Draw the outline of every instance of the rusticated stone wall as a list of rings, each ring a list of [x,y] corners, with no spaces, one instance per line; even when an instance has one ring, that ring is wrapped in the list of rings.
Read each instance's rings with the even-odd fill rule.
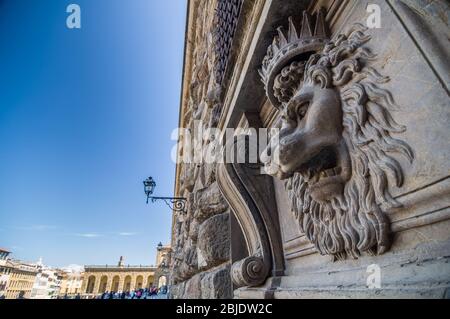
[[[180,127],[188,130],[188,136],[181,134],[178,158],[187,160],[177,166],[176,194],[188,198],[187,213],[174,215],[172,234],[173,256],[171,266],[171,286],[170,293],[172,298],[232,298],[232,289],[230,275],[230,214],[229,207],[221,194],[216,181],[215,165],[203,163],[199,158],[211,141],[206,138],[195,144],[189,142],[189,138],[193,136],[197,130],[217,127],[222,107],[221,100],[221,85],[228,62],[233,34],[235,30],[242,0],[225,1],[219,0],[209,0],[207,1],[190,1],[186,44],[182,106],[180,117]]]

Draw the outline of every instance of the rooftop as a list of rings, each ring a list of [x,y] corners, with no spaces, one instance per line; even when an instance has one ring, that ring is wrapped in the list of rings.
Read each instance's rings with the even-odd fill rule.
[[[157,268],[156,266],[152,265],[125,265],[121,266],[115,265],[85,265],[84,267],[86,271],[99,269],[120,270],[127,270],[131,269],[136,270],[156,270]]]

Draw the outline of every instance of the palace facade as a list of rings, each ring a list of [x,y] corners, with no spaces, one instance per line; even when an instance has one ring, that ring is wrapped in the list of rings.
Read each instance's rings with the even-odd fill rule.
[[[131,291],[137,289],[153,287],[154,283],[156,267],[154,266],[144,266],[140,265],[136,266],[122,264],[122,257],[117,266],[111,265],[89,265],[85,266],[84,280],[81,289],[84,296],[96,296],[105,292]]]
[[[106,292],[124,292],[154,287],[159,287],[167,285],[169,276],[168,267],[171,255],[171,249],[170,245],[163,245],[161,243],[157,246],[156,265],[126,265],[122,256],[121,256],[117,265],[85,265],[84,270],[82,283],[80,291],[84,297],[94,297]]]
[[[450,37],[448,1],[372,0],[189,0],[179,124],[180,131],[174,195],[187,198],[187,212],[174,212],[172,228],[172,256],[170,266],[170,293],[173,298],[442,298],[450,296],[450,124]],[[198,130],[204,134],[192,141]],[[230,137],[226,129],[234,129]],[[214,160],[204,160],[212,154]]]

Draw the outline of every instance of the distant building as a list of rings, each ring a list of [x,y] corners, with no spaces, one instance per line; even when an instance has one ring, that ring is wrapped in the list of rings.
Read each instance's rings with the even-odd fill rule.
[[[148,265],[124,265],[124,260],[122,256],[117,265],[86,265],[81,291],[86,296],[93,296],[101,294],[108,291],[130,291],[142,288],[151,288],[154,284],[154,277],[157,267]]]
[[[0,296],[4,296],[6,293],[7,286],[9,278],[10,268],[6,267],[6,265],[10,252],[2,248],[0,248]]]
[[[59,292],[59,296],[62,297],[66,296],[71,297],[73,297],[81,293],[82,284],[84,276],[84,273],[80,272],[72,271],[61,271],[60,273],[61,279],[61,283]]]
[[[162,245],[162,243],[158,243],[160,244],[157,246],[157,250],[156,265],[158,266],[157,270],[155,274],[155,278],[159,278],[156,284],[159,289],[163,286],[167,286],[168,284],[170,259],[171,257],[171,246],[169,245]]]
[[[36,277],[39,271],[37,265],[27,263],[20,261],[7,259],[3,264],[2,269],[2,273],[7,275],[6,282],[4,293],[6,299],[15,299],[22,295],[24,299],[29,299],[31,296],[31,292],[36,279]]]
[[[160,243],[157,247],[156,266],[150,265],[125,265],[123,256],[121,256],[117,265],[88,265],[84,266],[85,270],[81,291],[84,297],[92,297],[108,291],[112,292],[132,291],[136,289],[155,287],[160,287],[168,282],[168,268],[171,248]]]
[[[10,259],[9,256],[11,252],[0,248],[0,296],[4,296],[8,299],[16,299],[20,295],[26,299],[49,299],[56,298],[60,292],[61,283],[64,275],[61,271],[47,267],[43,264],[41,259],[36,263],[29,263],[18,260]]]
[[[160,266],[168,266],[170,261],[170,257],[171,247],[170,245],[162,245],[162,243],[159,243],[157,247],[156,265],[159,267]]]
[[[56,298],[59,294],[60,290],[62,276],[60,271],[47,267],[39,265],[39,270],[34,283],[30,296],[31,299],[52,299]]]

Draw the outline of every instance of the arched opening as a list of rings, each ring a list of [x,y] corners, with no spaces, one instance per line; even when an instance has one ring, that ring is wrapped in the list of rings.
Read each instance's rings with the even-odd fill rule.
[[[162,288],[160,287],[165,286],[167,285],[167,280],[166,276],[161,276],[159,279],[158,284],[158,288]]]
[[[143,288],[143,277],[144,276],[140,275],[138,277],[137,275],[135,287],[136,289],[140,289]]]
[[[108,279],[109,278],[105,275],[101,277],[99,289],[98,293],[101,293],[99,294],[106,292],[107,285]]]
[[[90,294],[94,293],[95,280],[95,276],[94,275],[90,275],[92,276],[89,276],[88,281],[86,288],[86,293]]]
[[[119,286],[120,277],[117,275],[113,277],[112,284],[111,288],[113,292],[118,292]]]
[[[148,276],[147,281],[147,288],[151,288],[152,287],[154,283],[153,284],[154,279],[153,276],[149,275],[151,276]]]
[[[131,277],[132,276],[128,275],[125,277],[124,284],[124,291],[130,291],[131,289]]]

